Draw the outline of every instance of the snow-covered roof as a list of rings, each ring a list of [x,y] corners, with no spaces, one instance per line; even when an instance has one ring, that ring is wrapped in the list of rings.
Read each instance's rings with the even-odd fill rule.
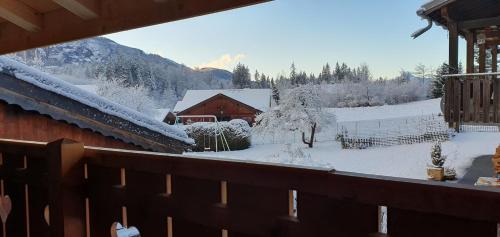
[[[0,70],[13,76],[18,79],[43,89],[71,99],[85,105],[93,108],[103,113],[114,116],[141,127],[145,128],[163,135],[189,144],[193,143],[192,139],[188,137],[184,130],[150,118],[138,112],[101,97],[48,74],[40,71],[8,58],[4,56],[0,56]]]
[[[455,1],[456,0],[431,0],[422,5],[421,10],[427,14],[435,10],[451,3]]]
[[[261,111],[265,112],[270,108],[272,99],[272,89],[222,89],[220,90],[188,90],[184,96],[182,100],[177,103],[173,111],[176,112],[180,112],[190,108],[210,98],[219,94],[222,94],[254,108]]]

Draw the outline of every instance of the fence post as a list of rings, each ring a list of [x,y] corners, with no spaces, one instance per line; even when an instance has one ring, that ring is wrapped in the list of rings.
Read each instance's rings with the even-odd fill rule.
[[[61,139],[47,144],[48,158],[49,203],[50,215],[50,236],[55,237],[81,237],[85,236],[85,199],[83,186],[84,182],[84,163],[83,156],[84,148],[82,143],[66,139]]]

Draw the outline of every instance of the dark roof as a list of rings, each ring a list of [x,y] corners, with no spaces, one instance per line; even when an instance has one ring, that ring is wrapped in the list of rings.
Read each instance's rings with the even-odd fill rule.
[[[257,113],[264,112],[260,110],[243,102],[240,101],[221,93],[219,93],[202,101],[194,105],[193,105],[186,109],[181,111],[177,112],[177,115],[182,115],[187,113],[193,109],[203,104],[208,103],[218,98],[224,98],[231,101],[235,103],[241,104],[242,106],[247,108],[252,111],[256,111],[254,112]]]
[[[417,12],[418,15],[431,20],[435,23],[444,27],[447,27],[447,17],[442,15],[441,9],[447,7],[448,17],[459,24],[460,32],[462,35],[467,30],[479,28],[483,28],[485,26],[476,27],[483,23],[493,22],[493,25],[500,25],[500,19],[495,19],[500,16],[500,1],[496,0],[433,0],[423,5]],[[485,18],[492,21],[484,21]],[[482,21],[477,21],[482,19],[484,20]]]
[[[16,74],[10,73],[4,69],[4,71],[0,71],[0,100],[4,101],[9,104],[15,104],[28,111],[35,111],[43,115],[47,115],[56,120],[64,121],[69,124],[73,124],[81,128],[89,129],[105,136],[109,136],[119,140],[139,146],[145,149],[160,152],[182,153],[190,144],[184,139],[176,139],[144,126],[141,126],[131,121],[115,115],[109,114],[71,98],[62,95],[27,82],[16,77]]]

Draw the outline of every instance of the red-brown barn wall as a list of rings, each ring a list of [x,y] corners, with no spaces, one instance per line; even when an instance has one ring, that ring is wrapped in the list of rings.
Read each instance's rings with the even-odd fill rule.
[[[8,105],[1,101],[0,106],[0,138],[33,141],[48,142],[63,138],[70,139],[85,143],[85,145],[92,146],[112,148],[140,150],[140,148],[134,145],[126,143],[111,137],[107,137],[87,129],[80,128],[75,125],[71,125],[63,121],[58,121],[37,113],[36,112],[26,111],[17,106],[12,105]]]
[[[223,96],[219,96],[219,97],[206,101],[187,110],[178,115],[216,115],[219,121],[224,120],[241,119],[245,120],[250,123],[254,123],[257,110],[252,109],[247,106]],[[183,118],[183,122],[190,120],[193,122],[211,121],[207,119],[204,120],[200,118]],[[221,109],[223,112],[221,115]]]

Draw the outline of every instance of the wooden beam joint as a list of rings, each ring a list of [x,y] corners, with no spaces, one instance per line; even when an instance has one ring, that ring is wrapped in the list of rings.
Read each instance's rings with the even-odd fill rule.
[[[86,20],[94,19],[98,17],[98,7],[97,0],[53,0],[53,1],[74,14],[83,19]]]
[[[42,26],[42,18],[39,14],[29,7],[24,4],[20,1],[14,0],[0,0],[0,17],[26,30],[31,32],[35,32],[41,30]]]

